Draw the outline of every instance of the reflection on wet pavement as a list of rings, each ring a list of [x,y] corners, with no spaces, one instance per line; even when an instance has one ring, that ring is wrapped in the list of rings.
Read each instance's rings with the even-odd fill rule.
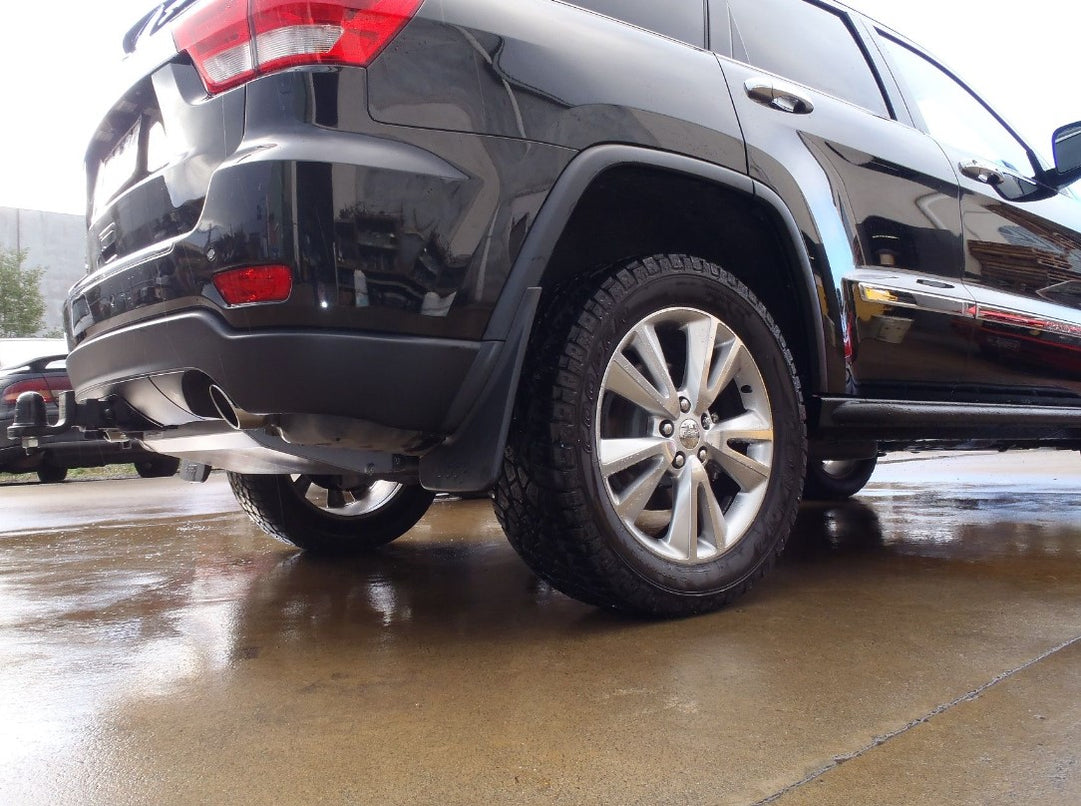
[[[213,487],[181,488],[183,517],[96,523],[94,507],[137,506],[139,481],[79,485],[70,504],[86,507],[85,527],[23,528],[0,536],[0,803],[379,802],[750,803],[824,783],[834,791],[836,759],[851,756],[861,764],[926,763],[924,731],[964,712],[953,705],[1005,673],[1003,687],[1025,682],[1035,669],[1062,668],[1052,680],[1075,692],[1079,664],[1062,662],[1081,633],[1081,530],[1077,498],[1066,481],[1022,474],[981,486],[937,482],[927,461],[887,467],[858,501],[804,505],[789,549],[774,574],[732,608],[715,615],[665,624],[637,621],[577,604],[537,581],[508,547],[485,501],[439,503],[410,535],[369,558],[334,562],[302,556],[260,535]],[[1072,803],[1081,798],[1080,715],[1075,696],[1061,696],[1041,719],[1002,726],[985,748],[973,728],[973,752],[990,761],[971,802],[993,802],[1021,780],[1034,801]],[[936,784],[912,779],[902,802],[935,802]],[[837,802],[865,802],[840,786]],[[27,491],[3,490],[7,508]],[[1017,691],[1055,691],[1043,682]],[[947,764],[937,775],[962,775]],[[169,510],[170,492],[155,503]]]

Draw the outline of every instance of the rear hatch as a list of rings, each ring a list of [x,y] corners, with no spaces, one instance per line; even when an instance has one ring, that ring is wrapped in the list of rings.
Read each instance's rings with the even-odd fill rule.
[[[88,264],[91,273],[114,261],[190,233],[200,220],[211,182],[218,168],[236,152],[244,133],[245,96],[250,83],[273,73],[298,69],[366,68],[415,14],[423,0],[169,0],[140,19],[123,40],[132,79],[95,133],[87,154],[89,247]],[[299,111],[283,107],[280,97],[263,102],[271,114],[297,115]]]
[[[89,236],[88,267],[91,273],[118,259],[189,232],[198,221],[213,170],[237,147],[243,128],[243,89],[210,98],[188,55],[179,53],[172,34],[181,20],[204,4],[206,0],[171,0],[156,7],[135,24],[124,38],[126,86],[95,132],[86,155]]]

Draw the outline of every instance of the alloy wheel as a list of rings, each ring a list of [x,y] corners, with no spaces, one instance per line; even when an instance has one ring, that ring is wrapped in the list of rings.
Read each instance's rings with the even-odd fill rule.
[[[772,410],[761,371],[743,341],[716,316],[696,309],[680,307],[661,310],[641,320],[628,332],[611,356],[602,383],[594,429],[598,469],[611,507],[622,524],[640,544],[659,557],[685,564],[707,563],[731,550],[746,534],[761,508],[771,475],[774,436]]]

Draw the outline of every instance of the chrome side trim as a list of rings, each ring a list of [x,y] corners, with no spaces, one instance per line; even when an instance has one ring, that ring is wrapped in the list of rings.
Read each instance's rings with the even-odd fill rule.
[[[1075,338],[1081,338],[1081,324],[1073,323],[1057,319],[1053,319],[1019,311],[981,304],[978,304],[975,316],[977,320],[1012,326],[1028,330],[1035,330],[1054,333]]]
[[[860,269],[847,279],[854,284],[861,300],[865,302],[900,308],[961,316],[971,316],[975,305],[975,299],[964,285],[947,281],[939,277],[873,269]]]
[[[975,318],[981,321],[1014,327],[1024,330],[1036,330],[1081,340],[1081,311],[1069,305],[1033,297],[1020,297],[1016,294],[982,286],[971,286],[970,290],[976,302]]]
[[[973,287],[960,282],[948,282],[939,277],[923,276],[913,273],[873,269],[860,269],[846,279],[855,286],[861,301],[905,309],[949,314],[982,322],[1056,334],[1081,340],[1081,310],[1076,319],[1068,318],[1073,309],[1061,304],[1033,298],[1019,298],[1015,294],[979,286]]]

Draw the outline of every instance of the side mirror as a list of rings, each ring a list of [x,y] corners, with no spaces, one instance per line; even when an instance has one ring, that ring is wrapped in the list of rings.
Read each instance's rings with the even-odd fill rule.
[[[1063,187],[1081,178],[1081,122],[1076,122],[1056,129],[1052,139],[1053,152],[1056,166],[1051,178],[1053,184],[1057,187]]]

